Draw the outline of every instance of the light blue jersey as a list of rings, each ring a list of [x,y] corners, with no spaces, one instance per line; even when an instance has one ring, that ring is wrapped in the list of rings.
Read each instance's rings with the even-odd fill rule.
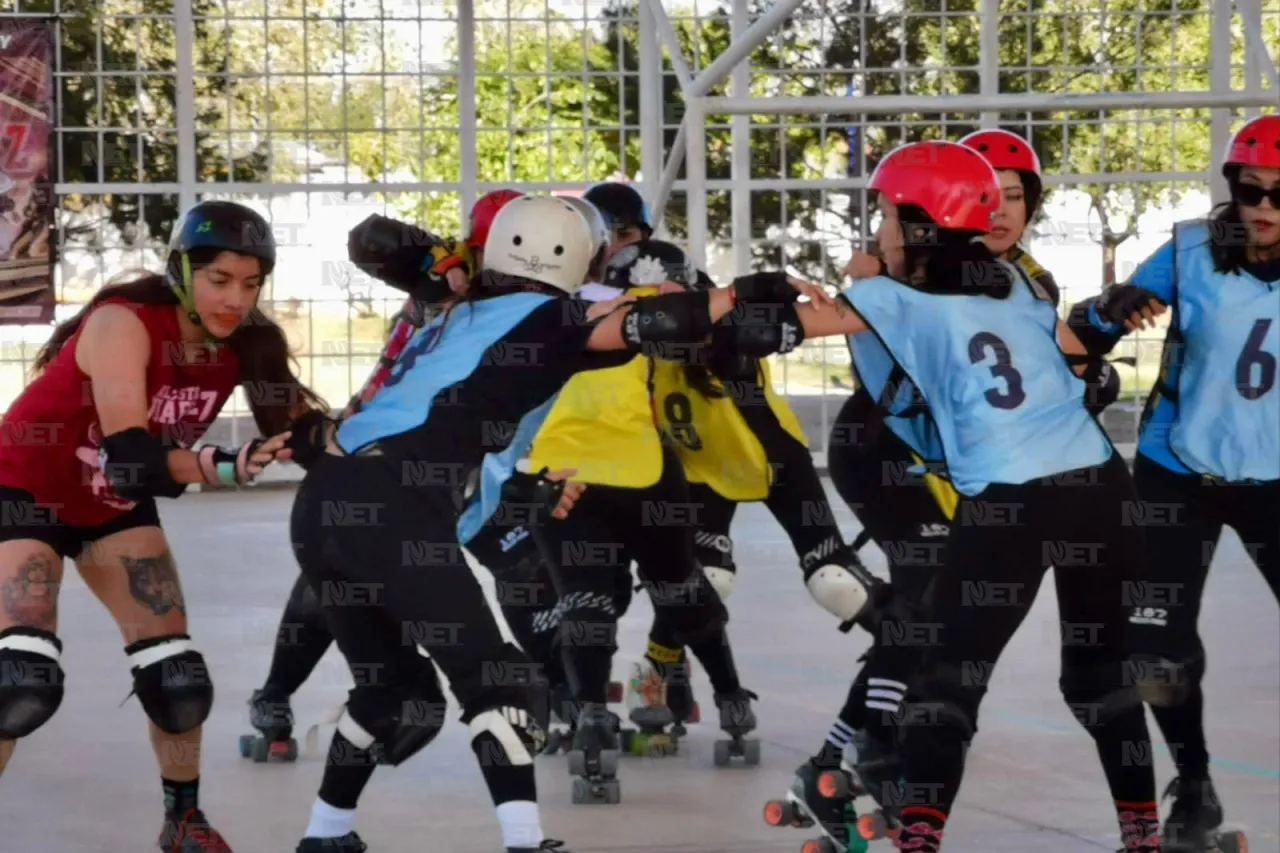
[[[1057,314],[1051,302],[1036,298],[1021,272],[1010,266],[1016,282],[1007,298],[927,293],[883,276],[860,281],[843,293],[918,389],[927,404],[938,433],[952,484],[960,494],[975,496],[992,483],[1018,484],[1103,463],[1114,453],[1110,442],[1083,404],[1084,383],[1068,367],[1056,340]]]
[[[407,343],[383,386],[361,410],[343,421],[335,439],[344,452],[353,453],[375,442],[404,433],[427,422],[440,394],[468,378],[477,368],[493,346],[551,297],[532,293],[517,293],[481,300],[456,307],[417,330]]]
[[[849,336],[850,353],[859,378],[863,386],[884,412],[884,424],[924,462],[943,462],[943,450],[938,432],[927,412],[915,410],[922,401],[913,383],[898,366],[881,341],[872,333]],[[890,392],[886,400],[886,388]]]
[[[1203,474],[1229,481],[1280,480],[1280,391],[1277,386],[1277,362],[1280,355],[1280,284],[1264,282],[1244,271],[1226,275],[1215,268],[1209,246],[1208,226],[1201,221],[1176,225],[1173,240],[1141,266],[1130,283],[1157,292],[1174,310],[1166,345],[1165,368],[1145,415],[1137,449],[1147,458],[1175,472]]]

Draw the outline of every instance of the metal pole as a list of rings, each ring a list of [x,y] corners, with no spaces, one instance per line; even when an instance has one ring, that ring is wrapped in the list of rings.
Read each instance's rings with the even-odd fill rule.
[[[651,209],[651,213],[654,218],[653,226],[656,231],[661,224],[671,192],[676,183],[676,178],[684,161],[686,152],[686,142],[687,112],[685,118],[680,125],[658,183]]]
[[[663,113],[663,80],[661,52],[657,39],[655,22],[647,4],[641,4],[638,9],[639,19],[639,103],[641,158],[641,171],[652,218],[660,218],[661,214],[657,197],[663,165],[664,118]]]
[[[1000,90],[999,75],[999,40],[1000,0],[982,0],[980,8],[980,91],[983,96],[991,96],[998,95]],[[981,114],[980,121],[982,129],[992,129],[999,126],[999,111],[985,111]]]
[[[724,51],[693,80],[692,87],[686,91],[690,95],[703,96],[729,75],[731,71],[757,47],[793,15],[794,11],[806,0],[778,0],[774,5],[739,36],[735,35]],[[659,0],[650,0],[655,3]]]
[[[731,228],[733,251],[733,276],[740,276],[749,273],[752,262],[751,239],[751,181],[750,116],[736,114],[731,121],[731,177],[733,184],[730,196],[731,204]],[[748,0],[733,0],[731,25],[732,43],[740,41],[750,24],[749,17]],[[750,59],[743,59],[732,69],[732,91],[735,96],[747,97],[750,93]],[[698,79],[707,74],[705,70]]]
[[[667,49],[671,61],[672,67],[682,91],[688,93],[693,82],[691,73],[688,65],[684,58],[679,41],[670,20],[661,4],[661,0],[646,0],[645,4],[648,8],[655,24],[657,36]]]
[[[458,88],[460,163],[459,186],[461,215],[465,220],[476,197],[477,165],[477,124],[475,86],[475,17],[473,0],[458,0]]]
[[[698,269],[705,269],[707,241],[706,156],[705,98],[688,98],[683,122],[686,133],[686,204],[688,227],[689,257]]]
[[[1274,101],[1280,104],[1280,69],[1277,65],[1277,59],[1271,55],[1263,38],[1264,30],[1261,5],[1257,0],[1236,0],[1235,5],[1242,17],[1247,56],[1258,63],[1258,71],[1269,84],[1274,94]],[[1247,79],[1246,86],[1255,85],[1255,80]]]
[[[944,101],[934,96],[869,96],[858,99],[857,112],[882,115],[918,112],[936,112],[943,103],[947,112],[1030,111],[1041,113],[1088,110],[1129,110],[1139,107],[1146,110],[1223,107],[1228,108],[1272,105],[1277,93],[1255,89],[1218,94],[1208,91],[1104,93],[1009,93],[992,96],[972,95],[947,96]],[[714,114],[768,114],[775,115],[848,112],[851,108],[849,99],[836,96],[793,96],[765,98],[708,97],[702,105],[706,112]]]
[[[1214,6],[1211,12],[1210,73],[1210,88],[1214,94],[1224,94],[1230,92],[1232,68],[1229,60],[1232,54],[1231,36],[1232,8],[1224,2]],[[1211,162],[1216,164],[1228,145],[1231,131],[1231,113],[1228,108],[1211,108],[1210,139]],[[1229,190],[1223,177],[1211,169],[1210,193],[1211,203],[1215,205],[1229,199]]]
[[[175,0],[174,11],[176,73],[175,88],[175,103],[177,127],[177,170],[179,206],[183,211],[197,202],[197,177],[195,131],[195,100],[193,44],[194,36],[194,18],[191,0]]]

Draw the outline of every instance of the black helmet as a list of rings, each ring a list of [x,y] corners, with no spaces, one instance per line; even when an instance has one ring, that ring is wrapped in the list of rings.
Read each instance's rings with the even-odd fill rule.
[[[189,254],[192,250],[211,249],[230,251],[257,258],[260,262],[264,278],[274,270],[277,249],[270,225],[263,216],[245,205],[229,201],[204,201],[196,204],[183,213],[173,227],[168,246],[167,279],[192,321],[200,325],[191,297],[191,270]]]
[[[698,272],[684,251],[672,243],[650,239],[625,247],[610,259],[603,284],[620,289],[648,286],[657,286],[669,281],[679,284],[690,290],[699,289]]]
[[[584,193],[583,198],[597,207],[604,215],[611,229],[617,229],[627,227],[639,227],[647,238],[652,232],[652,228],[647,205],[639,192],[632,185],[616,182],[605,182],[594,185]]]

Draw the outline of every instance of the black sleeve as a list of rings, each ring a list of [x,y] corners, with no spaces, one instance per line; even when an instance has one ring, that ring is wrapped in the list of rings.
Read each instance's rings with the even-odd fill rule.
[[[522,362],[543,370],[562,384],[571,375],[583,370],[598,369],[625,364],[634,358],[636,354],[625,351],[611,352],[595,352],[587,350],[588,341],[598,321],[588,321],[585,314],[592,304],[581,300],[560,298],[552,300],[534,310],[504,337],[502,345],[510,351],[512,358],[522,358]]]

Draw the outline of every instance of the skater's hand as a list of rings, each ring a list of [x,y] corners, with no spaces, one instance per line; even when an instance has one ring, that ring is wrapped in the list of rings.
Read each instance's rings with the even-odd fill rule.
[[[542,475],[546,480],[565,483],[556,507],[552,513],[552,517],[558,520],[564,520],[586,488],[585,484],[578,482],[572,482],[568,479],[577,473],[576,469],[565,469],[548,473]]]
[[[842,274],[855,280],[870,278],[883,274],[883,265],[881,259],[869,253],[860,250],[855,252],[851,259],[844,269]]]
[[[449,269],[446,273],[446,280],[451,291],[456,295],[463,295],[469,290],[470,282],[466,270],[461,266],[457,266]]]
[[[292,449],[285,446],[292,434],[290,430],[271,437],[260,444],[250,455],[247,461],[246,468],[250,476],[257,476],[268,465],[274,461],[286,461],[290,459],[293,453]]]

